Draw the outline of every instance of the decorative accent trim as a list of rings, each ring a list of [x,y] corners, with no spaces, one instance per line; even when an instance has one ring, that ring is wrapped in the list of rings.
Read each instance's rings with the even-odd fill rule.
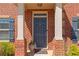
[[[0,15],[0,18],[9,18],[11,16],[7,15]]]

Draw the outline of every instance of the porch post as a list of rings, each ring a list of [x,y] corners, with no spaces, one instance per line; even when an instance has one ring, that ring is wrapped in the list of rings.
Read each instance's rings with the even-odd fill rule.
[[[54,54],[57,55],[64,55],[64,41],[62,35],[62,4],[60,3],[56,3],[55,12],[55,32],[54,45]]]
[[[23,33],[23,25],[24,21],[23,23],[24,19],[24,5],[22,4],[18,4],[18,13],[17,26],[17,31],[18,29],[17,36],[17,40],[24,40]]]
[[[16,6],[18,6],[18,11],[17,24],[17,37],[15,41],[15,47],[16,51],[15,49],[15,55],[20,56],[21,56],[25,55],[24,42],[23,29],[23,27],[24,23],[23,25],[24,21],[24,4],[20,3]]]
[[[55,39],[58,40],[63,40],[62,35],[62,4],[58,3],[56,4],[55,15]]]

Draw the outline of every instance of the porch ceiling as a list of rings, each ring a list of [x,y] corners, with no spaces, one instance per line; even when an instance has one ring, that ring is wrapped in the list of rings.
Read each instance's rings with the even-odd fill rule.
[[[25,9],[55,9],[55,4],[49,3],[51,4],[47,3],[27,3],[29,4],[25,4]]]

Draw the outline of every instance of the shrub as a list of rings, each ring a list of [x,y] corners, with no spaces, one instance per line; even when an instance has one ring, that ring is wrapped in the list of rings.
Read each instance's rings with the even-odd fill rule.
[[[65,55],[70,56],[79,56],[79,49],[77,45],[76,44],[72,44],[67,54]]]
[[[5,56],[10,56],[14,55],[15,51],[14,44],[10,42],[2,42],[0,45],[0,55]]]

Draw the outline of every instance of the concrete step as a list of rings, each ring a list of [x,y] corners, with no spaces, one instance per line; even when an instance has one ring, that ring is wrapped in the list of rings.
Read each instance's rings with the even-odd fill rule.
[[[33,56],[49,56],[51,55],[45,54],[36,54]]]
[[[43,49],[38,52],[35,54],[49,54],[46,52],[48,51]]]
[[[52,56],[53,55],[53,51],[48,50],[44,49],[43,49],[38,52],[33,55],[35,56]]]

